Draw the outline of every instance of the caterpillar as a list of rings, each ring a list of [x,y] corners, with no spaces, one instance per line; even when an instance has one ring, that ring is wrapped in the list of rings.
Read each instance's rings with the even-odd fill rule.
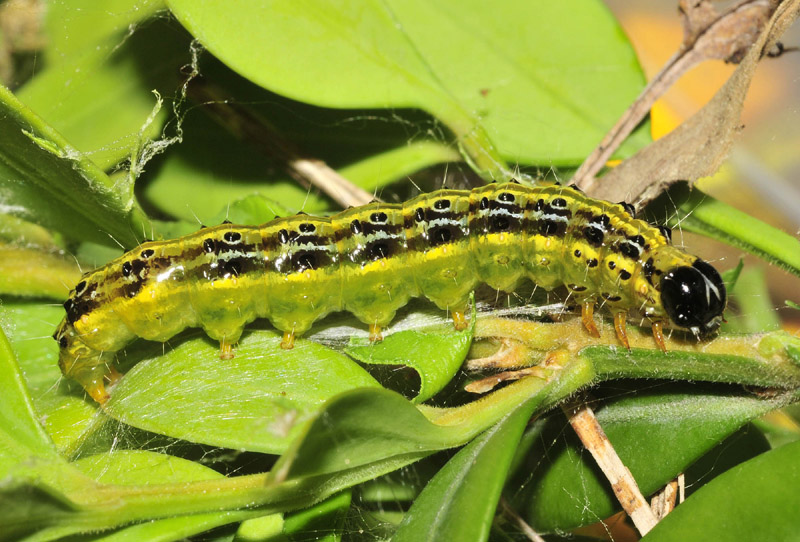
[[[635,218],[633,206],[592,199],[573,187],[551,186],[529,187],[513,182],[487,185],[469,191],[441,190],[421,195],[402,204],[373,203],[321,218],[302,214],[273,220],[258,227],[224,223],[172,240],[148,242],[84,276],[64,304],[66,316],[53,335],[60,347],[59,365],[63,374],[78,381],[93,399],[103,404],[109,397],[104,384],[122,376],[113,368],[114,353],[136,338],[165,342],[186,327],[202,327],[209,337],[220,342],[221,359],[229,359],[246,323],[264,317],[283,333],[282,347],[287,348],[318,319],[333,311],[348,311],[369,326],[371,340],[381,340],[381,330],[412,297],[423,296],[451,313],[456,328],[464,328],[469,295],[480,282],[502,291],[512,291],[523,277],[548,290],[564,285],[581,307],[582,320],[588,333],[599,336],[593,317],[594,306],[600,302],[612,312],[619,342],[628,347],[625,325],[628,309],[638,309],[650,320],[656,344],[665,352],[664,323],[702,335],[718,329],[726,303],[725,285],[712,265],[671,245],[671,231]]]

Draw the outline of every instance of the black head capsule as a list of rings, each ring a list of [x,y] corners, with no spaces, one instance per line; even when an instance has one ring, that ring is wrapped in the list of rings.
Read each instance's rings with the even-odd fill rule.
[[[692,266],[683,266],[673,269],[664,275],[660,282],[663,307],[671,321],[678,327],[689,329],[697,335],[703,335],[713,332],[720,326],[726,303],[726,290],[721,277],[714,267],[698,258]]]

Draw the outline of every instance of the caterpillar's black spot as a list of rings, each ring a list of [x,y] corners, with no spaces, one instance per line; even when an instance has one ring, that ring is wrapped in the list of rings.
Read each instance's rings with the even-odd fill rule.
[[[604,231],[596,226],[590,224],[584,228],[583,233],[584,237],[589,243],[591,245],[595,247],[599,247],[603,244],[604,238]]]
[[[215,240],[211,238],[208,238],[203,241],[203,250],[207,253],[212,253],[216,250],[216,245]]]
[[[610,294],[606,293],[602,293],[601,296],[606,300],[612,302],[616,302],[621,300],[621,296],[613,296]]]
[[[663,225],[659,225],[658,229],[662,236],[670,243],[672,242],[672,230],[668,227]]]
[[[317,230],[316,229],[315,225],[310,223],[301,223],[298,227],[299,231],[302,233],[313,233]]]
[[[600,215],[592,217],[590,222],[596,224],[600,225],[604,229],[608,227],[610,223],[610,217],[605,214]]]
[[[620,279],[624,281],[629,280],[632,276],[630,272],[624,269],[621,269],[619,273]]]
[[[230,259],[222,263],[222,268],[226,276],[233,276],[237,277],[241,274],[242,270],[242,262],[238,259]]]
[[[388,215],[384,212],[375,212],[370,215],[370,221],[373,223],[385,223],[388,219]]]
[[[452,233],[448,227],[440,227],[431,231],[429,235],[431,245],[436,246],[447,243],[452,239]]]
[[[644,277],[652,287],[653,283],[652,276],[654,272],[654,258],[651,257],[644,263],[642,268]]]
[[[560,229],[562,224],[566,227],[566,224],[553,220],[540,220],[539,223],[539,233],[544,236],[551,236],[559,234]]]
[[[587,290],[587,286],[581,286],[573,284],[570,284],[568,287],[573,291],[578,292],[582,292]]]
[[[439,210],[445,210],[450,208],[451,204],[451,202],[447,199],[440,199],[434,202],[434,209]]]
[[[124,277],[128,277],[131,275],[132,271],[132,267],[131,262],[127,261],[122,264],[121,270],[122,268],[122,273]]]
[[[359,234],[363,231],[362,230],[361,224],[359,220],[353,220],[350,224],[350,229],[353,234]]]
[[[145,282],[144,280],[136,280],[123,286],[123,290],[125,294],[128,298],[132,298],[136,296],[141,290],[144,286]]]
[[[567,203],[566,199],[562,198],[554,198],[550,203],[551,206],[555,208],[563,209],[567,208],[568,203]]]
[[[574,252],[574,256],[579,258],[581,255],[582,254],[580,250],[578,249],[577,248]]]
[[[588,267],[593,268],[598,266],[599,265],[599,261],[597,259],[593,258],[591,260],[590,258],[587,262]]]
[[[58,341],[59,346],[62,348],[66,348],[68,345],[68,341],[66,337],[64,336],[62,336]]]
[[[74,323],[82,317],[83,315],[88,313],[97,306],[97,302],[92,300],[80,300],[69,298],[63,305],[66,312],[69,323]]]
[[[644,238],[640,235],[636,235],[628,238],[620,242],[619,247],[619,251],[625,256],[634,260],[638,260],[644,248],[645,242]]]
[[[487,197],[483,197],[480,202],[480,208],[481,210],[485,210],[489,208],[489,201]]]
[[[75,294],[78,296],[82,295],[86,286],[86,281],[80,281],[75,287]]]
[[[490,231],[493,233],[508,231],[510,226],[510,222],[508,218],[504,216],[495,216],[490,219]]]
[[[607,265],[608,265],[608,268],[612,270],[616,268],[616,263],[612,260],[613,261],[609,261]]]
[[[279,241],[281,244],[285,244],[289,242],[291,237],[290,238],[289,232],[285,229],[281,229],[278,233],[278,237]]]
[[[242,236],[239,232],[229,231],[224,234],[223,237],[224,240],[229,243],[236,243],[240,241]],[[301,232],[303,225],[300,226]]]
[[[295,271],[302,272],[306,270],[313,270],[317,269],[317,258],[315,254],[311,252],[300,252],[293,256]]]
[[[208,227],[208,226],[201,224],[199,228],[200,230],[205,229]]]
[[[379,242],[372,245],[369,249],[369,255],[372,260],[378,260],[384,258],[388,258],[390,255],[390,249],[388,243],[384,242]]]
[[[497,199],[501,202],[512,203],[516,200],[515,196],[511,193],[505,192],[503,192],[498,195]]]
[[[425,220],[425,214],[423,208],[417,208],[415,211],[415,219],[417,222],[421,222]]]
[[[568,186],[568,188],[570,188],[582,194],[585,192],[578,186],[579,185],[573,183]]]
[[[232,222],[230,220],[226,219],[222,221],[222,224],[231,224]]]
[[[152,249],[145,249],[147,250],[143,250],[140,254],[143,259],[147,259],[153,256],[154,254],[154,250]]]
[[[636,210],[634,205],[630,203],[626,202],[622,201],[624,202],[619,202],[619,205],[621,205],[625,211],[630,217],[635,218],[636,214]]]

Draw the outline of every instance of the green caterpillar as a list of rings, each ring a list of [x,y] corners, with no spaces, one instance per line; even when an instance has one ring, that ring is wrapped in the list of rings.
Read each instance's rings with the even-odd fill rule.
[[[318,319],[333,311],[347,310],[369,326],[374,341],[411,297],[423,296],[452,313],[456,327],[462,327],[470,293],[480,282],[510,292],[523,277],[548,290],[564,284],[583,308],[583,321],[589,333],[597,333],[591,314],[597,301],[614,313],[617,334],[626,347],[625,320],[628,309],[639,309],[651,320],[656,341],[665,350],[662,326],[666,321],[699,334],[717,329],[726,303],[725,287],[715,268],[670,244],[670,231],[634,218],[631,206],[592,199],[573,188],[550,186],[529,188],[514,182],[484,186],[471,191],[441,190],[419,196],[403,204],[375,203],[347,210],[328,218],[299,215],[277,219],[260,226],[224,224],[173,240],[149,242],[85,276],[65,301],[66,316],[54,335],[60,346],[59,364],[64,375],[75,379],[101,404],[109,398],[103,381],[119,377],[112,364],[116,352],[137,337],[164,342],[187,327],[202,327],[211,338],[221,341],[221,357],[228,359],[246,324],[257,318],[268,318],[284,335],[282,346],[287,348]]]

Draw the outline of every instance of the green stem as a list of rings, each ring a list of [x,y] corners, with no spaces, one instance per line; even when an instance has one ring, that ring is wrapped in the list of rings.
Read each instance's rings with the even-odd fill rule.
[[[627,353],[616,347],[592,346],[581,350],[580,357],[591,362],[598,375],[598,381],[626,378],[638,379],[651,378],[728,383],[771,388],[794,389],[800,387],[800,369],[785,358],[753,358],[724,353],[678,352],[665,354],[657,350],[634,349]]]

